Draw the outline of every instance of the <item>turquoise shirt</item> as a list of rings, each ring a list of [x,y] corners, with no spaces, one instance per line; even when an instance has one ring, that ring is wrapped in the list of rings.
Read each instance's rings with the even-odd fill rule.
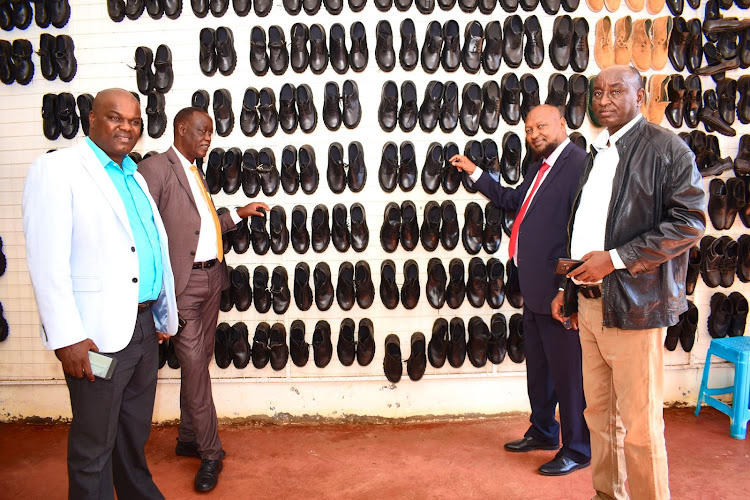
[[[162,276],[163,270],[161,254],[160,238],[154,221],[152,209],[148,199],[141,187],[133,177],[137,167],[136,163],[127,155],[123,158],[122,169],[104,152],[88,138],[85,139],[102,164],[117,190],[124,204],[134,239],[139,265],[139,302],[143,302],[157,299],[162,289]]]

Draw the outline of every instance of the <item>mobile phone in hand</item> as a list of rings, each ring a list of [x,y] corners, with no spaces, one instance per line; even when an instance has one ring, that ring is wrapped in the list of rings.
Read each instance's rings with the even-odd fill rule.
[[[555,274],[560,275],[567,275],[571,271],[582,264],[584,261],[566,258],[559,258],[557,262],[555,270]]]

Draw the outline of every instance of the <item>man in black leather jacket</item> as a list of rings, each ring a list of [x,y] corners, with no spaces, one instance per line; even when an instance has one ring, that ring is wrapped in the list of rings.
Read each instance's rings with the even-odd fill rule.
[[[645,95],[640,74],[632,67],[614,66],[602,71],[594,82],[592,100],[595,115],[607,129],[594,140],[584,171],[581,187],[569,222],[570,256],[584,262],[570,273],[567,288],[577,286],[577,314],[566,302],[565,313],[580,331],[586,409],[585,417],[591,432],[593,484],[599,498],[628,498],[624,485],[627,478],[633,498],[669,498],[666,450],[663,432],[663,342],[667,327],[676,323],[680,314],[686,310],[685,281],[689,249],[701,238],[705,228],[705,194],[692,152],[677,135],[647,121],[639,113]],[[552,303],[552,315],[563,322],[563,298],[576,295],[560,291]]]

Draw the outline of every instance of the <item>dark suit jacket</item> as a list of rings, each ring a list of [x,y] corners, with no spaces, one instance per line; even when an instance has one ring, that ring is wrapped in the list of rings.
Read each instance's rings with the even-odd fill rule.
[[[525,305],[535,313],[550,314],[550,303],[557,293],[560,280],[554,273],[557,258],[567,257],[568,223],[587,153],[571,142],[565,147],[536,194],[527,210],[518,234],[518,265],[520,286]],[[522,183],[516,188],[503,187],[485,172],[475,184],[476,188],[498,207],[506,211],[517,212],[521,207],[527,191],[531,189],[533,180],[541,165],[541,160],[530,165]]]
[[[177,297],[184,291],[191,273],[198,242],[201,223],[200,216],[185,171],[178,157],[171,147],[167,152],[152,156],[140,162],[137,169],[146,180],[151,194],[158,208],[166,229],[169,241],[169,252],[175,280],[175,290]],[[229,212],[219,216],[222,233],[236,229]],[[222,289],[229,287],[225,260],[221,264],[223,278]],[[205,179],[201,176],[205,186]]]

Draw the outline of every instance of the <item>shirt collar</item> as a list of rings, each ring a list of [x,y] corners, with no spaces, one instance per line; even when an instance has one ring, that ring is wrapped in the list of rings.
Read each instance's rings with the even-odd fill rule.
[[[606,129],[599,134],[596,139],[592,142],[592,146],[598,151],[608,148],[608,142],[612,147],[616,144],[618,140],[634,127],[643,117],[641,113],[638,113],[634,118],[615,133],[610,136],[608,130]]]
[[[569,138],[565,137],[567,138],[543,161],[552,167],[559,157],[567,145],[571,142]]]
[[[172,149],[176,155],[179,160],[181,164],[185,169],[189,169],[194,165],[190,163],[174,145],[172,145]]]
[[[87,136],[86,141],[103,167],[107,168],[111,164],[119,170],[120,170],[120,166],[118,165],[98,146]],[[137,164],[131,159],[129,155],[126,154],[122,162],[122,172],[126,175],[133,175],[137,168]]]

